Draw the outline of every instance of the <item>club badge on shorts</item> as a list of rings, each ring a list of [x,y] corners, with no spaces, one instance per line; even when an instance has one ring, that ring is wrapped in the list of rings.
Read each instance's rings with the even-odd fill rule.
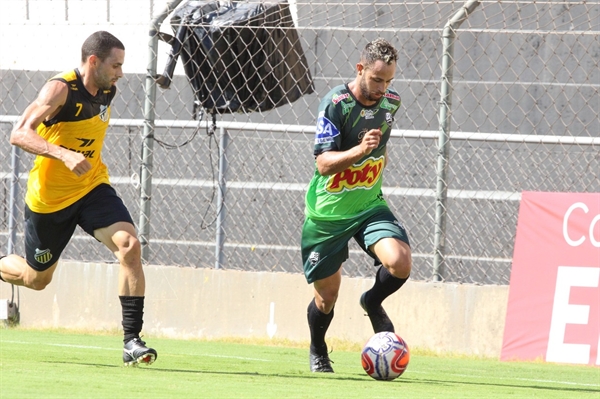
[[[40,250],[36,247],[34,257],[36,261],[42,264],[46,264],[47,263],[51,260],[53,256],[50,251],[49,249],[41,250]]]

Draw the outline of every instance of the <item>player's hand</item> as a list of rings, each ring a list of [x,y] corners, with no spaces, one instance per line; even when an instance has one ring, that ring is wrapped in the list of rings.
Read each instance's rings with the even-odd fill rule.
[[[69,150],[65,150],[62,155],[63,161],[66,166],[74,173],[78,176],[81,176],[90,171],[92,167],[90,163],[82,154]]]
[[[370,129],[364,136],[360,144],[363,151],[364,155],[368,155],[375,149],[379,146],[382,134],[381,129]]]

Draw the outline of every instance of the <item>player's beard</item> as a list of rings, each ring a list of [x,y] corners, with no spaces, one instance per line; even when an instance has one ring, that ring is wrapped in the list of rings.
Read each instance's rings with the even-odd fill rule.
[[[96,82],[96,84],[100,90],[109,90],[112,88],[113,84],[112,80],[108,77],[100,74],[96,74],[95,78]]]
[[[377,102],[381,99],[381,95],[377,96],[377,97],[371,92],[369,90],[364,80],[364,79],[359,82],[359,89],[363,98],[364,98],[368,101],[373,102]]]

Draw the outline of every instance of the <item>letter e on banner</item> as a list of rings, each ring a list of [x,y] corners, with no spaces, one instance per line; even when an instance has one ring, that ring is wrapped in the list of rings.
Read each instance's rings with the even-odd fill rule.
[[[549,362],[600,365],[598,350],[600,343],[600,193],[559,193],[523,192],[520,205],[510,282],[509,294],[501,360],[530,360],[541,359]]]

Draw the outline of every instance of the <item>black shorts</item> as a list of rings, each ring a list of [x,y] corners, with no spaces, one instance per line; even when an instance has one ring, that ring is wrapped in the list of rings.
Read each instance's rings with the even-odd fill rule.
[[[133,224],[133,220],[123,202],[112,186],[105,184],[100,184],[78,201],[64,209],[56,212],[44,214],[31,211],[26,204],[25,209],[25,249],[27,263],[34,269],[38,271],[44,271],[57,262],[61,254],[73,235],[77,225],[90,235],[94,237],[94,231],[111,225],[118,222],[127,222]]]

